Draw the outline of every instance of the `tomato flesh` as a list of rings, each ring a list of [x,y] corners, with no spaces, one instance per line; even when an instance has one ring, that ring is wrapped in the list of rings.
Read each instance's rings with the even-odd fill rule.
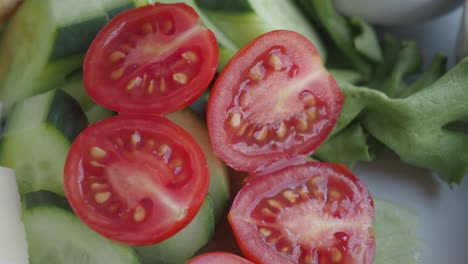
[[[184,130],[163,117],[140,116],[127,114],[116,116],[90,126],[81,133],[73,144],[66,161],[64,179],[67,197],[74,211],[86,224],[99,233],[111,239],[131,245],[144,245],[151,244],[164,240],[188,224],[200,208],[208,190],[208,174],[206,160],[199,146]]]
[[[222,252],[213,252],[211,253],[206,253],[198,256],[188,261],[186,264],[217,264],[221,263],[226,264],[253,264],[253,263],[239,256],[230,253]]]
[[[338,119],[341,109],[343,98],[342,94],[334,80],[324,67],[315,47],[303,36],[291,31],[279,30],[262,35],[241,49],[226,66],[216,81],[210,96],[207,113],[210,136],[216,153],[229,165],[237,170],[250,171],[293,157],[310,155],[327,137]]]
[[[241,250],[248,258],[257,263],[338,263],[351,264],[356,263],[371,264],[375,253],[375,244],[372,227],[374,215],[373,200],[364,185],[343,166],[330,163],[308,162],[298,165],[292,165],[281,170],[264,175],[250,175],[250,179],[237,195],[229,213],[229,220]]]
[[[216,71],[219,55],[216,39],[212,32],[202,26],[200,19],[192,8],[184,4],[165,4],[157,3],[123,12],[118,15],[105,26],[94,40],[87,54],[84,64],[84,78],[87,91],[92,98],[98,103],[117,112],[148,113],[163,114],[178,111],[195,100],[208,86]]]

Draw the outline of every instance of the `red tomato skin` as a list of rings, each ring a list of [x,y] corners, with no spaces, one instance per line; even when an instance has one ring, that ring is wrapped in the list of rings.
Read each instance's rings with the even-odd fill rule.
[[[350,172],[348,168],[341,164],[324,162],[309,161],[302,164],[294,164],[290,166],[268,174],[257,175],[251,173],[246,179],[246,183],[235,197],[228,216],[228,221],[231,226],[239,246],[244,256],[255,263],[264,264],[274,263],[283,264],[294,264],[298,262],[283,256],[283,255],[269,246],[258,233],[259,232],[254,225],[246,224],[250,221],[246,220],[259,201],[266,196],[271,196],[277,192],[307,178],[305,175],[295,176],[290,175],[300,175],[293,173],[303,169],[312,168],[312,170],[331,170],[338,174],[342,175],[356,186],[363,201],[368,202],[368,207],[365,213],[365,217],[374,220],[374,204],[371,196],[366,187]],[[363,245],[365,248],[365,253],[361,255],[362,259],[349,261],[349,259],[338,263],[351,264],[372,264],[375,254],[376,246],[373,231],[368,229],[367,240]],[[280,179],[282,174],[287,171],[291,172],[288,178]],[[312,262],[320,264],[321,262]]]
[[[308,158],[320,144],[326,140],[339,118],[344,100],[344,96],[333,77],[327,72],[322,81],[329,85],[325,89],[321,89],[316,93],[328,105],[330,113],[326,124],[316,137],[311,140],[290,146],[286,149],[280,149],[276,151],[265,152],[258,154],[247,154],[232,145],[228,140],[228,130],[225,125],[228,108],[235,90],[232,86],[241,78],[246,66],[253,61],[255,57],[273,47],[283,45],[287,52],[295,53],[295,57],[302,57],[301,62],[311,58],[316,62],[316,66],[323,66],[317,50],[313,44],[303,36],[295,32],[286,30],[275,30],[260,36],[247,44],[233,56],[215,81],[211,91],[207,107],[207,122],[210,136],[215,154],[232,168],[240,171],[251,172],[259,170],[266,170],[270,167],[280,167],[284,160]],[[263,109],[265,113],[272,109]]]
[[[187,262],[185,263],[188,264],[253,264],[253,262],[251,262],[237,255],[225,252],[212,252],[210,253],[206,253],[193,258]]]
[[[93,230],[107,238],[125,244],[133,246],[143,246],[158,243],[170,237],[185,227],[195,217],[208,193],[209,180],[207,163],[202,150],[193,138],[183,129],[164,117],[136,114],[121,114],[95,123],[88,127],[78,135],[71,147],[64,168],[64,185],[67,198],[73,210],[80,219]],[[86,174],[83,166],[89,147],[99,143],[109,144],[109,135],[129,128],[141,131],[149,131],[177,138],[173,143],[183,147],[187,154],[188,160],[183,161],[189,164],[193,173],[190,177],[190,187],[186,186],[173,190],[172,197],[180,198],[181,206],[187,206],[184,216],[166,226],[157,226],[163,219],[151,216],[141,224],[127,225],[127,222],[119,221],[119,216],[114,215],[110,217],[103,214],[102,210],[98,208],[89,201],[83,181]],[[145,167],[149,166],[146,159],[137,164]],[[157,183],[161,184],[165,182],[158,178]],[[122,160],[128,162],[128,156]],[[127,190],[128,186],[122,188]]]
[[[208,87],[215,74],[219,61],[219,49],[215,35],[208,29],[202,26],[199,16],[193,8],[183,3],[174,3],[168,4],[158,3],[148,5],[128,10],[118,14],[102,28],[88,49],[83,65],[84,81],[85,87],[89,96],[97,103],[116,112],[127,113],[158,114],[167,114],[181,110],[197,99]],[[200,50],[204,61],[199,65],[203,65],[198,75],[182,87],[174,92],[168,92],[164,95],[152,98],[148,95],[143,97],[139,96],[136,100],[124,92],[126,83],[121,83],[118,85],[111,83],[106,79],[111,70],[107,65],[103,64],[104,58],[103,53],[112,39],[115,39],[125,25],[132,21],[140,19],[140,17],[151,15],[156,20],[160,13],[168,13],[175,12],[176,17],[180,19],[186,19],[182,23],[191,23],[203,28],[199,34],[203,39],[197,42],[204,42]],[[124,73],[125,82],[130,81]]]

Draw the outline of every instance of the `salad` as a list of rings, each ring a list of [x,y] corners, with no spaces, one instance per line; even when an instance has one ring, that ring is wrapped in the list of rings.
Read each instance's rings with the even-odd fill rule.
[[[340,15],[330,0],[236,1],[187,0],[183,1],[112,0],[86,1],[30,0],[22,2],[0,33],[0,99],[3,105],[3,121],[0,140],[0,178],[5,207],[14,212],[2,226],[11,233],[12,244],[3,247],[8,262],[28,263],[248,263],[420,263],[421,240],[418,231],[419,219],[415,211],[377,197],[368,189],[355,165],[359,162],[373,163],[390,150],[404,163],[433,173],[444,187],[451,188],[462,183],[468,167],[468,140],[461,127],[468,111],[465,104],[468,61],[461,59],[456,65],[447,67],[447,56],[437,52],[426,67],[417,42],[400,39],[390,33],[380,34],[364,17]]]

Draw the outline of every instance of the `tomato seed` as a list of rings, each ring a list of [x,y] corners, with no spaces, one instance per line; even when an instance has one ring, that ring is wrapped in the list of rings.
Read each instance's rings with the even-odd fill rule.
[[[141,86],[144,87],[145,87],[147,81],[148,75],[145,73],[143,76],[143,81],[142,79]]]
[[[282,63],[281,59],[278,55],[274,54],[273,54],[269,57],[269,61],[268,62],[271,67],[278,71],[279,70],[282,68]]]
[[[106,166],[98,162],[93,160],[92,162],[91,160],[89,164],[94,167],[99,168],[103,168]]]
[[[236,135],[240,137],[241,136],[244,134],[249,124],[248,123],[244,123],[244,125],[243,123],[237,131]]]
[[[109,186],[106,184],[95,182],[90,185],[90,189],[94,191],[98,191],[106,189]]]
[[[137,76],[139,77],[136,77],[129,81],[126,87],[127,90],[129,91],[133,89],[141,84],[141,79],[142,81],[141,77]]]
[[[165,34],[167,34],[165,35],[171,34],[172,30],[173,32],[173,26],[174,28],[173,22],[169,20],[165,20],[165,22],[164,20],[160,26],[161,31]]]
[[[136,222],[140,222],[144,220],[146,216],[146,211],[143,207],[143,206],[140,205],[136,207],[135,210],[133,217],[133,220]]]
[[[263,208],[259,211],[263,214],[262,215],[269,217],[275,217],[275,215],[270,209],[266,208]]]
[[[127,55],[124,52],[120,51],[114,51],[114,53],[113,51],[109,57],[110,61],[114,63],[124,58]]]
[[[308,124],[306,119],[302,117],[298,117],[300,118],[297,118],[296,123],[296,127],[299,131],[303,131],[307,130],[308,126]]]
[[[123,75],[125,69],[122,67],[118,68],[118,69],[111,72],[110,77],[111,80],[115,80],[120,79]]]
[[[308,182],[308,184],[312,185],[310,186],[314,186],[316,185],[323,180],[323,178],[319,176],[314,176],[316,177],[312,177]]]
[[[244,109],[248,107],[248,101],[249,103],[248,99],[249,97],[247,92],[245,91],[244,91],[240,93],[238,97],[238,105],[242,108]]]
[[[275,237],[267,237],[265,241],[270,244],[277,244],[279,240],[279,238]]]
[[[198,59],[197,55],[193,52],[192,51],[188,51],[181,54],[182,58],[184,58],[188,63],[192,63],[197,61]]]
[[[99,147],[95,146],[94,146],[90,148],[89,152],[92,157],[96,159],[99,159],[105,157],[107,155],[106,151]]]
[[[230,119],[229,123],[232,128],[236,128],[240,127],[241,123],[241,114],[237,112],[237,113],[232,114],[231,118]]]
[[[286,136],[287,132],[287,127],[285,123],[286,122],[281,122],[276,131],[276,134],[279,139],[283,139]]]
[[[266,228],[262,227],[260,229],[259,227],[259,232],[262,236],[266,237],[271,235],[271,230],[270,230]]]
[[[154,89],[154,81],[153,78],[150,82],[150,83],[148,87],[148,94],[151,95],[153,93]]]
[[[331,250],[331,258],[332,262],[337,263],[341,261],[343,257],[342,254],[337,248],[333,247]]]
[[[263,141],[267,138],[268,134],[268,128],[265,126],[261,128],[261,130],[255,133],[254,138],[258,141]]]
[[[290,253],[291,248],[287,246],[283,247],[280,249],[280,252],[285,253]]]
[[[313,260],[311,255],[310,254],[306,254],[305,256],[304,254],[303,261],[302,263],[305,264],[313,264]]]
[[[170,150],[170,147],[166,144],[162,144],[158,147],[158,151],[157,152],[159,156],[163,156],[166,152]]]
[[[186,208],[182,208],[179,213],[178,217],[177,218],[178,220],[183,219],[186,215],[188,211],[188,209]]]
[[[314,186],[316,187],[312,187],[311,190],[312,196],[317,199],[323,199],[324,197],[323,193],[319,191],[318,187]]]
[[[309,120],[314,121],[316,118],[316,111],[312,110],[307,110],[309,111],[305,111],[305,113],[307,116]]]
[[[304,189],[306,188],[300,187],[297,189],[297,193],[298,193],[300,198],[305,201],[309,199],[309,193],[305,190]]]
[[[264,78],[265,72],[265,68],[261,65],[261,61],[260,63],[257,63],[254,67],[253,66],[249,72],[248,77],[254,80],[261,80]]]
[[[187,83],[188,82],[188,78],[186,74],[182,73],[177,73],[173,74],[173,80],[174,80],[178,83],[183,85]]]
[[[267,200],[267,203],[271,206],[279,210],[283,208],[282,207],[281,203],[276,200],[272,199],[268,199],[270,200]]]
[[[96,193],[94,197],[96,202],[100,204],[104,203],[108,201],[111,195],[111,193],[109,192],[98,192],[100,193]]]
[[[337,200],[341,196],[340,192],[339,192],[335,190],[330,190],[328,193],[328,195],[329,199],[333,200]]]
[[[256,129],[252,126],[253,127],[250,127],[245,137],[248,141],[252,136],[255,130]]]
[[[299,95],[301,96],[304,103],[305,108],[309,108],[313,106],[315,106],[316,102],[315,96],[309,91],[304,91]]]
[[[153,28],[151,24],[149,23],[145,23],[142,27],[143,33],[148,34],[153,33]]]
[[[139,133],[136,130],[131,136],[131,141],[135,147],[141,140],[141,137]]]
[[[297,195],[291,190],[284,190],[282,194],[284,198],[285,198],[291,202],[291,203],[295,203],[296,201],[296,199]]]

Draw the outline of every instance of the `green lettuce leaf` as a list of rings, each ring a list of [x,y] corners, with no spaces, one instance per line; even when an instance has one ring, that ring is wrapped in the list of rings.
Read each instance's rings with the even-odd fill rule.
[[[314,153],[314,157],[320,160],[323,160],[345,164],[350,169],[354,168],[357,161],[371,161],[374,157],[373,153],[370,152],[368,144],[368,135],[359,123],[350,125],[350,127],[342,131],[331,138],[321,145]]]
[[[412,84],[405,88],[402,92],[397,95],[400,97],[406,97],[419,91],[429,86],[442,76],[446,71],[447,56],[441,53],[434,54],[431,64],[427,68]]]
[[[353,27],[357,28],[359,33],[354,37],[354,44],[357,50],[363,55],[369,59],[373,62],[377,63],[383,61],[383,56],[381,48],[378,41],[377,35],[373,28],[365,21],[359,17],[353,17],[350,22]]]
[[[371,46],[374,47],[378,44],[371,44],[363,42],[373,39],[368,37],[372,28],[367,26],[366,30],[365,37],[359,36],[357,41],[358,47],[355,46],[355,33],[351,24],[348,19],[338,14],[333,5],[332,1],[328,0],[296,0],[297,4],[302,7],[312,20],[324,29],[324,34],[328,36],[339,51],[363,76],[366,80],[370,78],[372,74],[372,68],[366,57],[361,54],[362,48]]]
[[[443,180],[449,184],[455,183],[459,184],[468,170],[468,135],[449,126],[455,122],[465,121],[468,113],[468,59],[463,60],[435,82],[416,93],[404,98],[390,98],[384,93],[377,90],[353,85],[344,81],[337,82],[345,95],[345,101],[342,114],[334,133],[337,133],[359,116],[361,124],[369,134],[393,151],[404,161],[412,165],[429,169],[437,173]]]
[[[376,254],[374,258],[374,264],[414,264],[421,263],[420,256],[421,246],[422,242],[417,233],[421,221],[415,211],[393,202],[378,199],[374,199],[375,209],[374,234],[376,243]]]

